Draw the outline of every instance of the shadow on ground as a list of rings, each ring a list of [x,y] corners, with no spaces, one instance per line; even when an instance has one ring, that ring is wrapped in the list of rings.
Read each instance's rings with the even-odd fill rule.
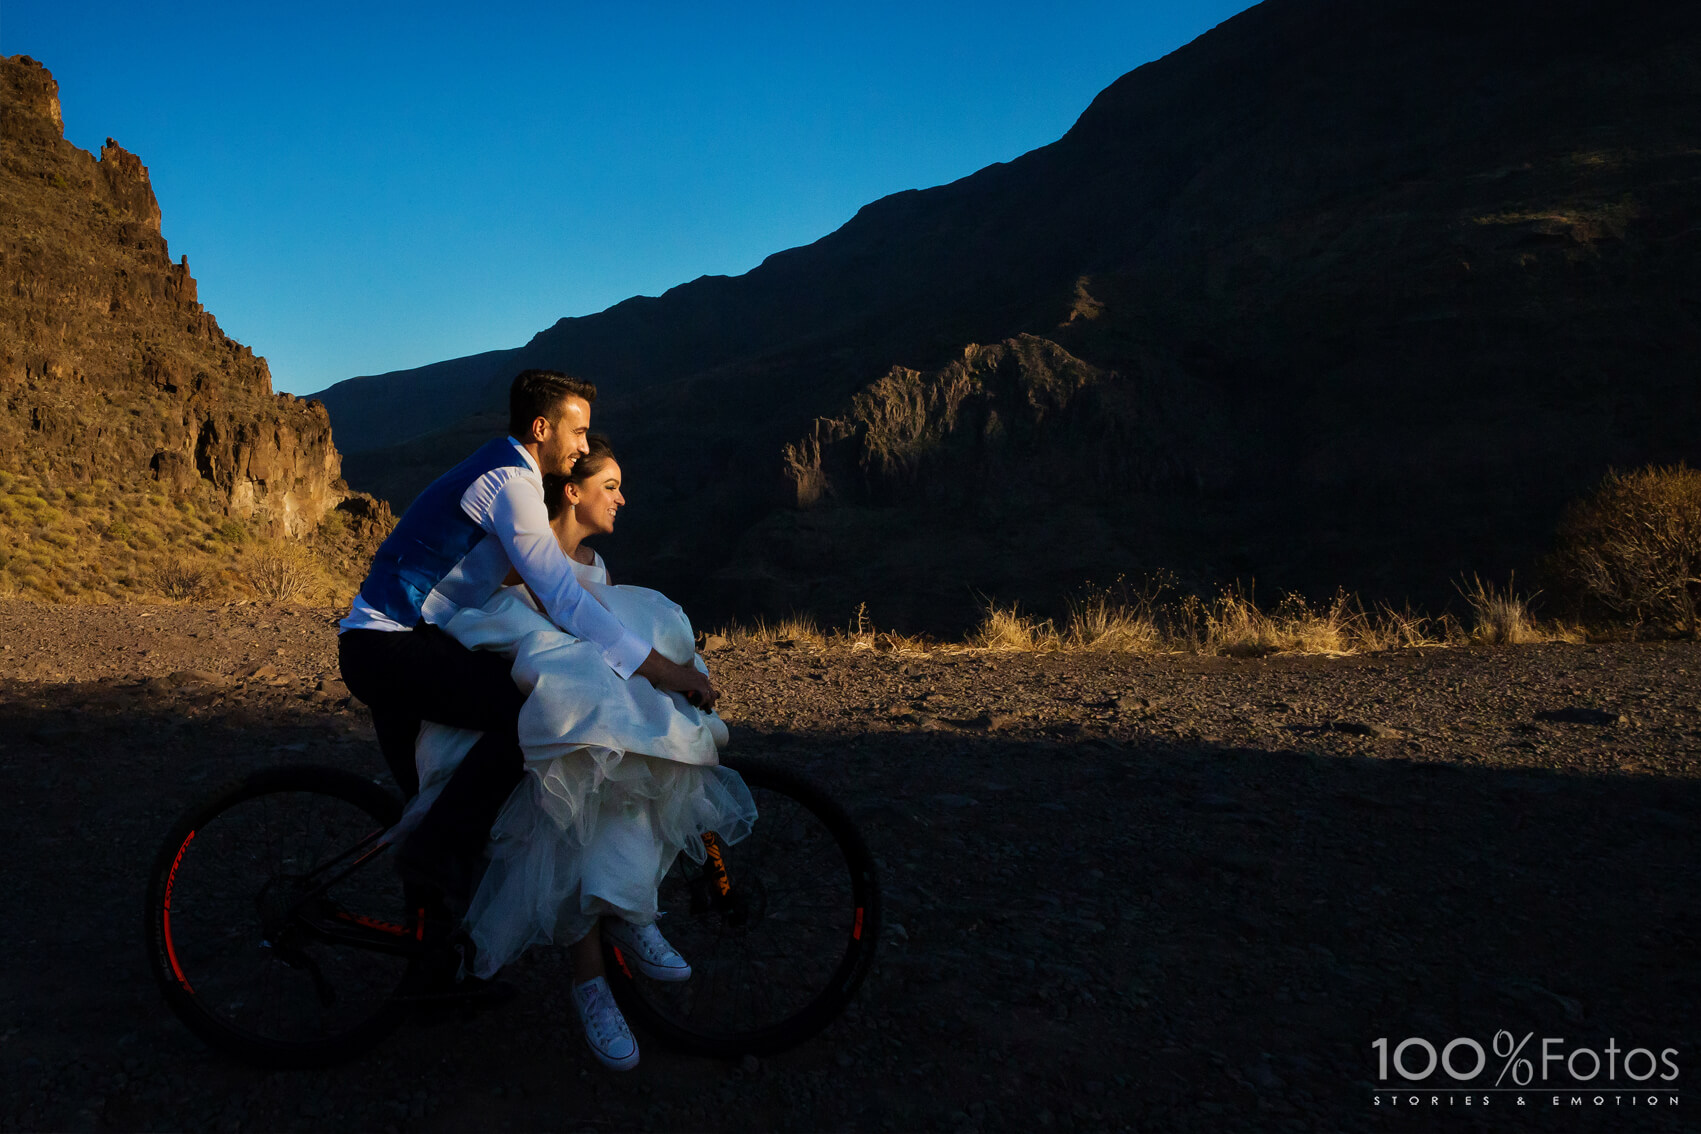
[[[312,761],[383,775],[360,718],[296,700],[219,709],[138,687],[17,687],[0,710],[0,757],[12,799],[4,847],[11,900],[0,943],[13,962],[0,995],[0,1069],[6,1129],[751,1129],[1182,1129],[1681,1128],[1663,1093],[1694,1073],[1701,986],[1694,963],[1701,891],[1693,866],[1701,784],[1651,777],[1582,777],[1183,744],[1023,742],[931,732],[736,735],[739,750],[773,756],[824,781],[858,819],[883,868],[887,924],[880,960],[850,1013],[805,1047],[746,1068],[674,1055],[648,1041],[640,1070],[618,1079],[595,1070],[571,1023],[564,950],[539,949],[508,972],[524,995],[472,1020],[405,1027],[365,1060],[326,1072],[262,1072],[218,1060],[169,1015],[147,972],[140,932],[146,869],[174,814],[224,781],[261,766]],[[1674,1048],[1682,1079],[1576,1090],[1558,1063],[1524,1100],[1483,1090],[1503,1068],[1491,1045],[1499,1030],[1572,1049]],[[1459,1036],[1477,1039],[1489,1057],[1469,1096],[1439,1094],[1440,1074],[1381,1102],[1375,1040],[1423,1037],[1438,1049]]]

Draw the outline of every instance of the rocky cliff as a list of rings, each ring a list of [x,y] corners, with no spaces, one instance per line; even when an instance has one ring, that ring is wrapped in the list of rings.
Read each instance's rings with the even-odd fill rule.
[[[56,83],[47,69],[24,55],[0,60],[0,418],[0,466],[61,486],[148,478],[173,495],[207,488],[224,512],[255,530],[293,536],[309,532],[347,495],[326,409],[318,403],[272,393],[266,361],[228,337],[200,303],[186,257],[173,263],[161,230],[161,211],[142,161],[109,138],[98,158],[65,141]]]
[[[1586,0],[1269,0],[1109,86],[1059,141],[952,184],[874,201],[840,230],[733,279],[707,278],[543,330],[526,346],[338,385],[323,394],[348,446],[352,481],[402,503],[487,427],[511,373],[531,364],[576,371],[602,385],[598,422],[622,445],[630,492],[618,548],[686,599],[812,607],[836,619],[865,597],[878,617],[958,620],[976,591],[1029,596],[1081,579],[1172,566],[1199,580],[1256,576],[1262,585],[1445,600],[1458,571],[1527,572],[1541,556],[1563,504],[1613,465],[1701,459],[1701,403],[1693,396],[1701,316],[1701,7],[1640,0],[1605,6]]]
[[[842,416],[817,418],[805,436],[781,450],[794,504],[799,509],[854,505],[886,507],[918,503],[952,508],[1008,505],[1029,496],[1066,492],[1082,503],[1102,503],[1124,493],[1223,484],[1231,470],[1220,450],[1223,414],[1208,392],[1176,368],[1151,361],[1129,374],[1084,363],[1048,339],[1025,334],[995,345],[969,345],[959,360],[931,373],[898,367],[854,395]]]

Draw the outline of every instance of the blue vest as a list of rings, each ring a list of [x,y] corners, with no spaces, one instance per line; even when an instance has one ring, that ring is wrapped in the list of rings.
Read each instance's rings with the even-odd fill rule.
[[[414,501],[375,554],[372,567],[361,588],[361,597],[372,607],[404,626],[412,627],[421,620],[422,604],[435,586],[488,535],[460,506],[461,498],[472,483],[491,470],[512,466],[528,467],[524,456],[507,438],[490,441],[430,485]]]

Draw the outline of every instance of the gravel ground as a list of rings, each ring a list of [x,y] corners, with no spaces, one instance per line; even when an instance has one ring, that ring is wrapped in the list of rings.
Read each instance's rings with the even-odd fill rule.
[[[861,1129],[1679,1129],[1701,1098],[1649,1107],[1649,1087],[1681,1087],[1696,1073],[1701,887],[1695,868],[1701,789],[1701,646],[1677,643],[1432,650],[1349,658],[1216,659],[941,653],[923,658],[807,648],[731,648],[711,654],[738,750],[775,756],[824,781],[857,817],[883,869],[887,925],[879,962],[851,1010],[812,1043],[744,1066],[678,1056],[643,1038],[643,1066],[624,1077],[601,1072],[576,1037],[562,949],[537,949],[507,974],[523,995],[471,1019],[408,1024],[362,1061],[322,1072],[260,1072],[218,1059],[168,1013],[146,969],[139,918],[148,863],[175,814],[219,784],[255,767],[310,760],[383,775],[364,714],[336,680],[334,620],[327,612],[282,607],[62,607],[0,602],[0,765],[8,775],[3,953],[13,961],[0,985],[0,1129]],[[1377,1038],[1491,1039],[1500,1029],[1593,1049],[1676,1048],[1677,1081],[1576,1091],[1557,1064],[1541,1093],[1436,1095],[1436,1079],[1378,1102]]]

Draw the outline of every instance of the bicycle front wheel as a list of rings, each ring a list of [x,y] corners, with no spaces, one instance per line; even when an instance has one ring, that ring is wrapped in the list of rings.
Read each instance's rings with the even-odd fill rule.
[[[880,926],[880,890],[873,860],[853,823],[833,800],[807,780],[764,760],[726,760],[742,777],[756,801],[758,816],[750,836],[733,846],[715,844],[705,864],[678,858],[658,889],[659,927],[693,967],[688,982],[660,983],[638,975],[614,945],[608,945],[610,985],[629,1017],[670,1046],[696,1054],[727,1057],[773,1054],[813,1037],[843,1010],[871,967]]]
[[[160,849],[150,879],[145,920],[150,964],[172,1009],[193,1031],[218,1051],[261,1066],[314,1066],[345,1059],[376,1042],[398,1022],[405,1009],[393,998],[417,949],[401,885],[388,866],[377,838],[399,819],[400,801],[371,781],[338,769],[306,766],[263,770],[230,786],[181,818]]]

